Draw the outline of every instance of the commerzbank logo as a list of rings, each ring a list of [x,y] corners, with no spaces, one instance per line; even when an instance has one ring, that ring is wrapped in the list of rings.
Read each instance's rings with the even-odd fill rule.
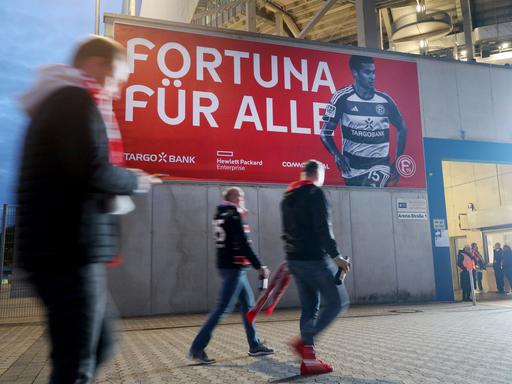
[[[164,152],[156,153],[125,153],[125,161],[133,161],[151,163],[171,163],[192,164],[196,164],[196,156],[187,154],[169,154]]]

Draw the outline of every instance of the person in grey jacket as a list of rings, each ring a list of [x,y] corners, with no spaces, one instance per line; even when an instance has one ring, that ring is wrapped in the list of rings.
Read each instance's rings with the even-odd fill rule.
[[[79,384],[92,382],[98,367],[108,357],[112,344],[111,326],[107,298],[108,293],[105,266],[118,252],[117,216],[112,215],[112,203],[118,195],[129,195],[137,191],[147,191],[156,180],[141,171],[132,171],[113,164],[112,139],[108,137],[107,126],[110,122],[98,102],[106,97],[105,89],[107,84],[114,90],[126,79],[127,71],[121,70],[126,62],[124,48],[114,41],[97,36],[90,38],[79,46],[73,60],[73,66],[58,65],[44,68],[39,83],[21,99],[31,120],[26,133],[17,190],[18,207],[16,231],[17,265],[28,272],[28,277],[46,307],[51,348],[52,369],[50,384]]]

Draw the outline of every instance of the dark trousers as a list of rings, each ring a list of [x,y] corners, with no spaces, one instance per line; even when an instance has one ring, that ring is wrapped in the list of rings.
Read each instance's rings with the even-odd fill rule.
[[[466,271],[461,271],[460,276],[460,282],[462,290],[463,297],[463,301],[469,301],[470,299],[471,292],[471,288],[469,272],[465,270]]]
[[[512,288],[512,268],[504,268],[503,270],[504,274],[508,281],[511,288]]]
[[[314,345],[314,338],[318,335],[343,311],[347,310],[350,303],[348,294],[344,285],[336,286],[334,280],[337,269],[332,261],[324,259],[322,260],[288,260],[288,267],[290,272],[293,276],[297,286],[302,309],[300,321],[300,329],[302,339],[306,345]],[[325,305],[320,314],[320,300],[322,297]]]
[[[496,282],[497,290],[499,293],[504,293],[504,275],[503,270],[497,267],[495,267],[494,270],[495,278]]]
[[[51,343],[51,352],[52,370],[50,378],[50,384],[81,384],[92,383],[98,368],[107,358],[110,354],[113,343],[111,317],[113,312],[107,308],[108,295],[105,265],[101,264],[89,264],[75,269],[70,269],[63,271],[40,271],[31,273],[29,277],[47,309],[48,330]]]
[[[247,321],[246,314],[255,304],[253,292],[248,280],[246,271],[238,269],[219,269],[219,273],[222,279],[222,284],[217,304],[193,341],[191,348],[191,352],[198,352],[204,350],[208,344],[215,328],[224,317],[232,312],[237,302],[239,302],[247,339],[250,348],[256,348],[261,342],[256,333],[254,324]]]

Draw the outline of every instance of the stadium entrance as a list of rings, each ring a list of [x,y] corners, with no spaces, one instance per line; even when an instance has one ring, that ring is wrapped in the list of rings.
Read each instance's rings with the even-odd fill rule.
[[[454,296],[456,300],[461,300],[462,296],[460,280],[460,270],[457,266],[457,253],[466,246],[472,246],[474,252],[480,254],[483,260],[477,275],[476,287],[477,299],[495,299],[499,297],[508,297],[504,294],[511,291],[507,276],[508,261],[504,267],[499,255],[496,261],[494,256],[504,251],[494,250],[512,246],[512,165],[500,164],[443,161],[442,165],[447,224],[446,234],[449,242]],[[481,285],[477,282],[481,274]]]

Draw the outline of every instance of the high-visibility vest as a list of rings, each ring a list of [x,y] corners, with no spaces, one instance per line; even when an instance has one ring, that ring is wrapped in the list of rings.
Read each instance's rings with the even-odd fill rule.
[[[474,260],[468,255],[465,253],[463,253],[464,258],[463,260],[463,264],[467,271],[476,269]]]

